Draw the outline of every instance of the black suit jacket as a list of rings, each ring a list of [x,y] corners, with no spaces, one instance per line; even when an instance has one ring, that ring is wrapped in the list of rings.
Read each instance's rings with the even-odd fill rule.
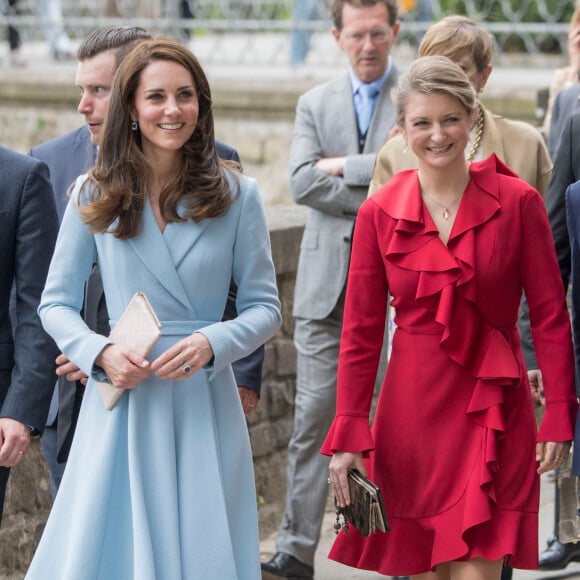
[[[580,181],[577,181],[568,187],[565,193],[565,197],[567,224],[570,241],[572,290],[571,296],[572,302],[572,327],[573,333],[576,377],[580,377]],[[573,453],[573,473],[580,476],[580,453]],[[574,444],[576,450],[580,444],[580,413],[577,418]],[[578,135],[580,141],[580,132]]]
[[[30,155],[46,162],[50,169],[54,192],[59,208],[59,216],[61,219],[68,201],[67,191],[76,178],[87,171],[94,163],[96,156],[96,146],[91,142],[89,130],[85,126],[32,149]],[[62,377],[59,381],[59,399],[57,433],[57,460],[62,463],[67,460],[77,421],[84,388],[81,383],[73,384]],[[95,266],[87,284],[83,316],[89,327],[99,333],[105,335],[109,333],[109,319],[97,264]],[[238,386],[245,386],[255,391],[259,397],[261,388],[261,374],[264,355],[263,346],[246,358],[238,361],[232,365]],[[237,289],[232,280],[224,314],[224,321],[237,316],[236,303]],[[240,161],[236,150],[216,140],[216,149],[220,158],[227,160]]]
[[[0,147],[0,398],[0,417],[14,418],[41,433],[44,427],[54,384],[55,358],[58,353],[56,345],[44,331],[36,311],[40,300],[58,231],[58,219],[47,167],[44,163]],[[10,304],[13,287],[15,292],[14,309],[11,317]]]
[[[570,117],[564,125],[559,146],[556,153],[552,175],[546,199],[546,204],[552,231],[563,284],[566,292],[568,288],[571,269],[571,256],[570,243],[566,220],[566,207],[565,196],[567,188],[580,179],[580,111]],[[531,337],[529,318],[522,317],[521,322],[522,343],[527,369],[537,369],[538,365],[536,360]]]

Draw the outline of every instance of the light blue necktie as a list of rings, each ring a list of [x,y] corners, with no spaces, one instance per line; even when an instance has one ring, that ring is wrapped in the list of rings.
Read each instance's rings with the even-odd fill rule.
[[[361,84],[358,91],[360,97],[357,114],[359,129],[362,135],[366,135],[370,124],[375,104],[376,97],[380,91],[373,85],[367,84]]]

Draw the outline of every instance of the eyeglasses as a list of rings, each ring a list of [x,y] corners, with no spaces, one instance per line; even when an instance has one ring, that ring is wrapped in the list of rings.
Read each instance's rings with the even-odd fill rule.
[[[386,42],[390,35],[389,31],[384,29],[379,29],[368,32],[348,32],[344,34],[347,40],[355,44],[362,44],[368,36],[372,42],[374,44],[380,44]]]

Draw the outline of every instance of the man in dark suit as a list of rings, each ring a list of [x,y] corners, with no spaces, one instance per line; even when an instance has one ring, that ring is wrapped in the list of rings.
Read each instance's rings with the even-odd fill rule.
[[[397,0],[333,0],[331,8],[334,25],[332,33],[338,45],[347,55],[350,65],[340,76],[309,91],[300,97],[297,105],[294,134],[290,154],[290,186],[296,202],[310,208],[301,246],[295,290],[293,315],[295,319],[294,343],[298,352],[293,434],[289,443],[286,508],[276,541],[277,552],[270,561],[262,563],[262,577],[269,579],[290,578],[313,579],[313,565],[328,494],[328,459],[320,455],[320,449],[335,412],[337,366],[347,273],[350,257],[352,231],[359,207],[366,198],[376,154],[395,122],[395,108],[391,100],[391,91],[397,82],[398,72],[389,54],[399,32]]]
[[[550,121],[550,126],[547,143],[549,153],[552,161],[554,161],[565,125],[571,115],[580,109],[580,82],[579,82],[559,92],[556,96],[553,103]]]
[[[68,199],[67,192],[71,184],[80,175],[86,172],[95,162],[102,127],[107,113],[114,74],[120,63],[137,43],[150,39],[151,35],[140,27],[107,27],[98,28],[82,42],[77,53],[78,61],[76,83],[82,94],[77,110],[85,117],[85,125],[65,135],[47,142],[31,150],[29,155],[46,162],[49,167],[60,219],[64,213]],[[84,375],[63,357],[58,361],[66,363],[57,369],[60,376],[49,416],[49,424],[42,439],[43,449],[50,470],[53,495],[57,491],[72,441],[84,390]],[[246,414],[256,409],[259,400],[261,381],[261,373],[264,351],[263,346],[256,352],[234,364],[234,370],[243,407]],[[109,334],[108,317],[98,267],[95,266],[86,288],[84,311],[84,316],[89,327],[101,334]],[[217,154],[224,160],[240,161],[236,151],[223,143],[216,142]],[[230,319],[238,315],[235,306],[236,289],[232,285],[223,318]]]
[[[560,129],[559,144],[555,155],[553,171],[546,199],[546,203],[564,287],[568,290],[571,270],[571,253],[566,218],[565,194],[568,187],[580,179],[580,111],[568,115]],[[552,570],[563,569],[572,561],[580,561],[580,544],[568,543],[564,544],[559,541],[559,491],[556,485],[556,501],[554,535],[550,538],[547,548],[540,554],[539,567],[543,570]],[[542,389],[541,378],[535,358],[529,325],[529,317],[521,317],[522,345],[528,371],[532,373],[531,384],[539,393]],[[579,453],[575,450],[575,456]]]
[[[54,382],[54,359],[57,353],[56,346],[44,331],[36,312],[44,285],[58,230],[58,220],[48,170],[45,164],[0,147],[0,271],[0,521],[2,512],[9,469],[20,462],[29,448],[31,434],[40,434],[44,429]],[[14,289],[14,308],[11,313],[11,294]]]

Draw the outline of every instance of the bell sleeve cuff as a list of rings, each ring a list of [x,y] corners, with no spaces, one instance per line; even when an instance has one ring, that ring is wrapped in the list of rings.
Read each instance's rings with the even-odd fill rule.
[[[335,418],[329,430],[321,450],[321,454],[331,456],[337,451],[357,453],[359,452],[366,456],[368,452],[374,450],[374,444],[371,433],[368,416],[358,416],[342,415]]]
[[[544,413],[538,435],[537,440],[542,442],[551,441],[557,442],[564,441],[570,441],[574,439],[574,429],[578,408],[578,401],[564,400],[566,401],[547,402],[546,409]]]

